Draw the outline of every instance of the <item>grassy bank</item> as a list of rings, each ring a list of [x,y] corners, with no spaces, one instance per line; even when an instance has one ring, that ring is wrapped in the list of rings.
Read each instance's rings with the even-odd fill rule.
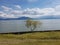
[[[19,34],[0,34],[0,45],[60,45],[60,31],[53,31],[49,32],[37,32],[31,33]]]

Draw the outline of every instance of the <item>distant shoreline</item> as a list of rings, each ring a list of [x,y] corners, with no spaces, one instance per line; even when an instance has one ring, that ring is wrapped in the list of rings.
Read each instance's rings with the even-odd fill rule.
[[[1,20],[28,20],[26,19],[0,19]],[[50,19],[31,19],[34,20],[50,20]],[[52,20],[54,19],[51,19],[51,21]]]
[[[45,31],[29,31],[17,32],[13,32],[1,33],[0,34],[21,34],[30,33],[41,32],[58,32],[59,31],[60,33],[60,30],[47,30]]]

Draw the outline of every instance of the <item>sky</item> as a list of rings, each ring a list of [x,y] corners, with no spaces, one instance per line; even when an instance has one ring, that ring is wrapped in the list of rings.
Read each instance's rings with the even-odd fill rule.
[[[0,0],[0,17],[7,18],[16,18],[24,16],[33,18],[37,18],[41,16],[50,15],[55,15],[53,16],[58,15],[60,15],[60,0]]]

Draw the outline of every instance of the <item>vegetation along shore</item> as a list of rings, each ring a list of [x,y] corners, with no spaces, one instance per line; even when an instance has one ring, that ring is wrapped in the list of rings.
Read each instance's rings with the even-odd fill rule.
[[[2,34],[1,32],[0,37],[0,45],[60,45],[60,31],[59,30],[57,31],[41,31],[37,32],[39,31],[31,32],[26,32],[25,34],[25,32],[21,34],[17,33],[18,34],[12,33],[8,33]]]

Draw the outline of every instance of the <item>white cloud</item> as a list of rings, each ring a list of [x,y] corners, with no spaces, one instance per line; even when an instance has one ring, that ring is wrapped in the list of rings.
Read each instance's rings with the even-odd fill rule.
[[[37,0],[26,0],[29,2],[35,2],[39,0]]]
[[[56,5],[60,5],[60,0],[53,0],[52,4]]]
[[[5,12],[6,11],[12,10],[13,9],[5,6],[1,6]]]
[[[19,5],[15,5],[16,8],[21,9],[21,6]]]
[[[55,12],[54,16],[55,15],[60,15],[60,12]]]
[[[56,12],[57,11],[60,11],[60,5],[59,5],[55,7]]]
[[[3,13],[4,14],[1,10],[0,13],[0,17]]]
[[[1,11],[0,12],[0,17],[7,18],[18,18],[16,16],[12,14],[8,14]]]
[[[53,15],[60,15],[60,5],[58,5],[53,9],[55,9],[55,13],[54,11]]]
[[[8,18],[17,18],[15,15],[11,14],[7,14],[3,17]]]
[[[33,15],[50,15],[55,11],[54,8],[44,8],[42,9],[38,8],[34,8],[30,9],[28,8],[26,9],[25,10],[25,14],[26,14],[30,15],[28,14]]]
[[[22,11],[16,10],[14,10],[10,13],[18,15],[22,14]]]
[[[52,15],[55,11],[55,9],[53,8],[45,8],[41,10],[41,13],[43,13],[43,15]]]
[[[7,14],[3,13],[5,12],[0,11],[0,17],[2,17]]]
[[[14,10],[12,9],[12,10],[7,13],[9,14],[2,12],[4,11],[0,11],[0,17],[13,18],[22,17],[23,16],[35,18],[46,15],[60,15],[60,5],[55,6],[57,7],[51,8],[41,8],[43,9],[39,8],[29,8],[21,10]],[[6,6],[2,6],[2,8],[5,7],[4,9],[10,10],[11,8],[6,8]]]

